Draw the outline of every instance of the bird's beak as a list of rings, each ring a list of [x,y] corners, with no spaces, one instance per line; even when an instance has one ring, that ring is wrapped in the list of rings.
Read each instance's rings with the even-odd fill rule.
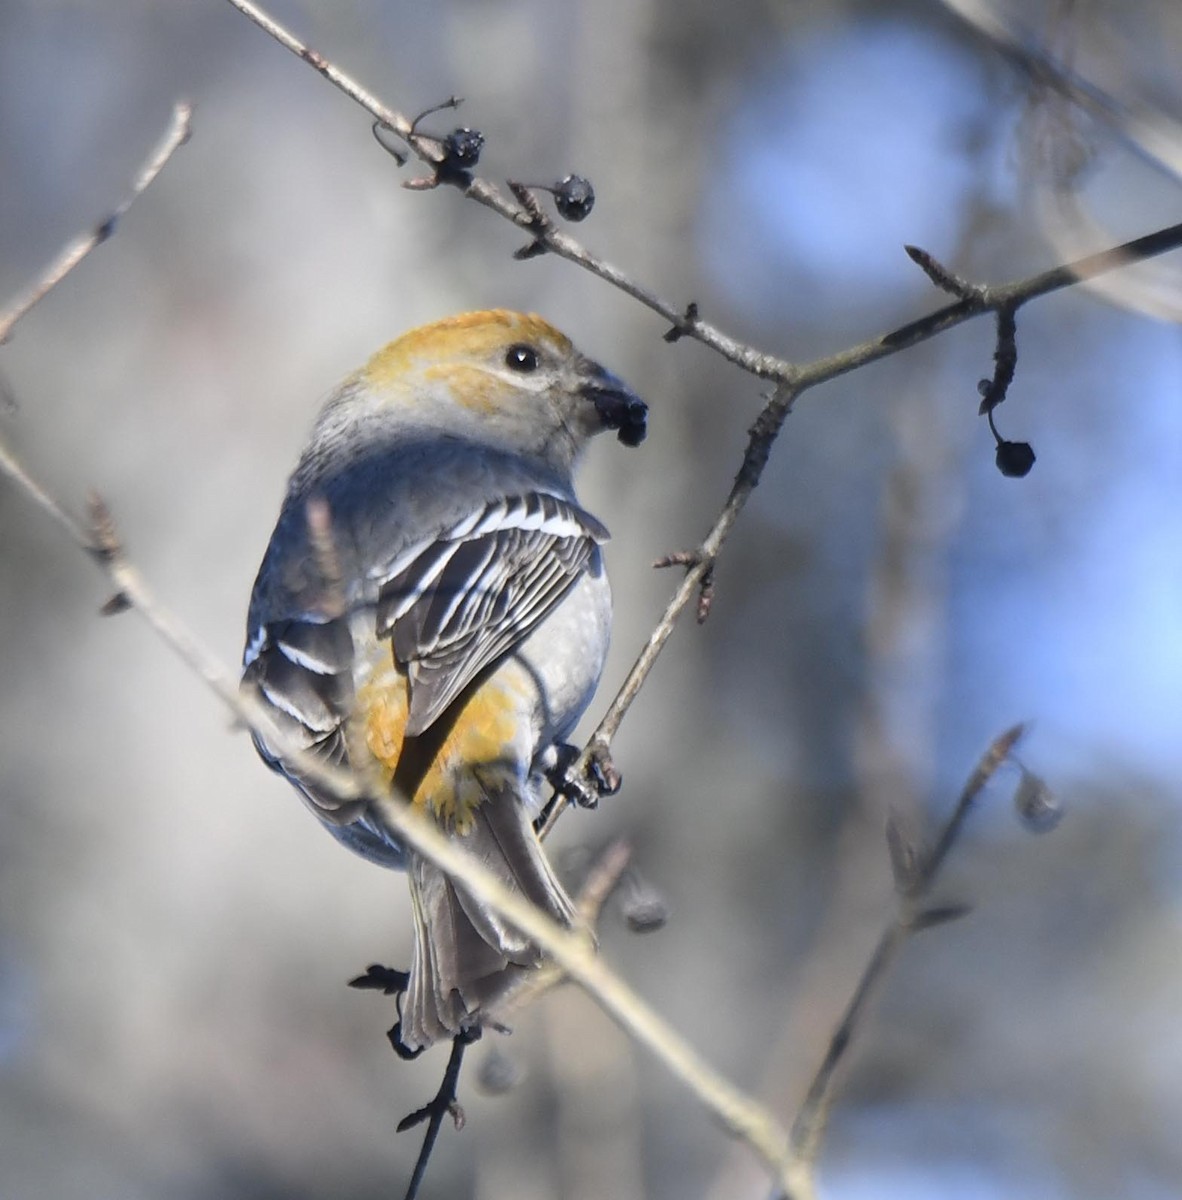
[[[604,428],[617,431],[618,441],[629,446],[638,446],[644,439],[647,432],[647,405],[622,381],[601,367],[596,366],[581,389],[583,395],[593,403]]]

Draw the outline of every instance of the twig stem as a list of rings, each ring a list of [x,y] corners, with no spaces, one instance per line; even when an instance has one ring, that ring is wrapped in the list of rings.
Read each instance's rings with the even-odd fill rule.
[[[871,998],[895,962],[904,943],[917,927],[916,921],[976,801],[998,768],[1005,762],[1024,731],[1019,724],[996,737],[980,760],[962,790],[956,805],[930,849],[916,863],[906,887],[898,893],[895,913],[886,925],[829,1042],[827,1051],[811,1082],[792,1128],[792,1147],[799,1159],[812,1168],[824,1131],[840,1068]]]
[[[190,137],[192,105],[179,101],[174,107],[170,124],[164,135],[138,173],[130,192],[118,207],[86,234],[81,235],[63,249],[37,280],[0,315],[0,345],[8,339],[15,325],[89,254],[113,233],[118,223],[135,201],[152,183],[175,152]]]

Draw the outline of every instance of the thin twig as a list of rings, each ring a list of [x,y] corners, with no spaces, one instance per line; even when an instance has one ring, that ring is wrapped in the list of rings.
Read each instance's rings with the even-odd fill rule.
[[[927,910],[925,904],[949,854],[958,839],[978,797],[1000,766],[1006,761],[1025,729],[1018,724],[997,737],[985,752],[963,788],[956,805],[928,852],[914,856],[896,840],[891,853],[896,866],[897,897],[896,911],[884,929],[835,1030],[823,1060],[811,1082],[792,1128],[792,1149],[810,1169],[815,1160],[835,1090],[838,1071],[866,1011],[869,1000],[897,958],[899,950],[911,934],[945,920],[950,920],[968,911],[959,905]]]
[[[687,319],[687,306],[675,304],[644,287],[615,265],[596,256],[568,234],[504,195],[493,183],[468,174],[461,189],[465,195],[525,230],[544,248],[588,270],[663,317],[683,337],[694,338],[750,374],[794,388],[798,393],[843,375],[860,366],[918,344],[972,318],[1008,305],[1015,308],[1035,297],[1182,246],[1182,225],[1177,225],[1023,281],[994,287],[971,285],[978,294],[949,305],[928,316],[841,353],[800,365],[745,344],[700,318],[695,307],[692,321]],[[382,104],[348,74],[303,43],[251,0],[228,0],[235,7],[286,48],[311,65],[370,114],[392,128],[423,161],[436,166],[442,154],[439,141],[413,132],[408,118]]]
[[[1007,309],[1016,310],[1029,301],[1087,280],[1182,247],[1182,222],[1021,280],[999,285],[979,286],[973,295],[949,304],[924,317],[836,354],[797,367],[797,388],[802,392],[905,349],[915,346],[980,315]]]
[[[623,683],[581,754],[568,769],[567,778],[576,782],[585,776],[592,761],[608,754],[613,739],[669,638],[681,613],[700,590],[745,505],[759,482],[773,443],[796,398],[797,391],[786,383],[775,390],[750,430],[747,449],[725,504],[699,548],[689,556],[686,573]],[[567,804],[561,795],[551,809],[539,836],[543,838],[550,832]]]
[[[412,133],[412,121],[401,113],[389,108],[346,73],[338,68],[318,52],[301,42],[279,22],[260,7],[246,0],[230,0],[231,4],[283,46],[306,62],[337,88],[404,140],[408,141]]]
[[[118,207],[102,220],[88,233],[82,235],[65,247],[23,296],[19,297],[0,317],[0,345],[7,341],[15,325],[92,251],[113,234],[118,223],[135,201],[153,182],[174,153],[190,137],[192,106],[186,102],[178,102],[174,107],[170,124],[164,135],[136,176],[131,191]]]
[[[469,174],[455,182],[466,196],[526,231],[544,248],[583,267],[629,295],[681,330],[684,337],[693,338],[712,348],[725,359],[761,378],[783,382],[792,379],[792,364],[744,344],[698,317],[686,322],[686,305],[674,305],[631,278],[626,272],[594,254],[548,221],[539,222],[536,214],[525,205],[517,203],[490,181]],[[394,131],[421,160],[434,168],[443,158],[440,140],[414,132],[407,116],[383,104],[347,73],[302,42],[260,6],[247,0],[229,0],[230,4],[296,56],[304,60],[372,116]]]
[[[580,917],[588,927],[595,928],[604,905],[618,884],[631,858],[632,851],[628,842],[621,838],[610,843],[593,865],[583,882],[576,900],[576,908]]]
[[[650,1049],[732,1135],[744,1141],[761,1157],[781,1187],[791,1190],[800,1177],[799,1167],[788,1148],[787,1133],[769,1112],[715,1071],[686,1040],[599,958],[592,943],[583,933],[564,929],[522,896],[509,890],[490,870],[409,805],[392,796],[364,796],[371,810],[398,839],[453,878],[460,879],[471,893],[546,951],[633,1039]],[[7,449],[0,445],[0,469],[68,532],[75,542],[103,568],[116,589],[246,725],[264,738],[292,770],[343,801],[363,798],[355,777],[306,753],[298,753],[261,713],[252,697],[240,694],[236,680],[174,615],[157,601],[122,549],[107,509],[98,500],[92,505],[93,524],[101,529],[101,538],[89,532],[33,481]]]
[[[416,1200],[441,1128],[446,1117],[451,1115],[458,1130],[463,1127],[465,1118],[457,1100],[459,1078],[466,1048],[481,1035],[478,1028],[474,1031],[461,1032],[452,1039],[452,1047],[440,1087],[434,1097],[422,1108],[410,1114],[397,1125],[397,1132],[402,1132],[424,1121],[428,1126],[403,1200]]]

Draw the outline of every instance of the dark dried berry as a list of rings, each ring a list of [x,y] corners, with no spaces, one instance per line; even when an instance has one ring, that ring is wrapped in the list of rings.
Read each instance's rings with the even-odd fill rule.
[[[997,444],[996,457],[997,466],[1004,476],[1018,478],[1027,476],[1037,459],[1030,443],[1002,440]]]
[[[662,896],[649,886],[643,885],[634,885],[622,899],[621,910],[628,928],[635,933],[649,933],[662,929],[669,919],[669,908]]]
[[[1024,825],[1033,833],[1049,832],[1058,825],[1064,813],[1061,803],[1042,778],[1024,768],[1014,798],[1015,808]]]
[[[494,1046],[480,1065],[477,1076],[477,1084],[481,1091],[488,1095],[496,1096],[506,1094],[515,1088],[522,1080],[524,1073],[519,1063]]]
[[[595,201],[595,194],[591,182],[583,177],[571,174],[567,176],[555,185],[553,191],[557,212],[566,220],[573,222],[583,221],[590,213]]]
[[[483,134],[476,130],[461,127],[454,130],[443,139],[443,149],[449,166],[460,169],[469,169],[477,165],[485,140]]]

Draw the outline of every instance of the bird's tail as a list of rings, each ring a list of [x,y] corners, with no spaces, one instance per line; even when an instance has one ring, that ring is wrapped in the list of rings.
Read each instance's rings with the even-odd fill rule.
[[[479,1023],[479,1014],[499,1001],[527,971],[540,965],[543,954],[528,938],[510,926],[462,885],[422,858],[414,855],[408,866],[414,921],[414,952],[401,1020],[401,1040],[410,1051]],[[475,810],[472,829],[458,838],[462,845],[508,886],[561,924],[571,925],[575,908],[552,870],[533,829],[529,814],[512,787],[486,789],[487,797]]]

